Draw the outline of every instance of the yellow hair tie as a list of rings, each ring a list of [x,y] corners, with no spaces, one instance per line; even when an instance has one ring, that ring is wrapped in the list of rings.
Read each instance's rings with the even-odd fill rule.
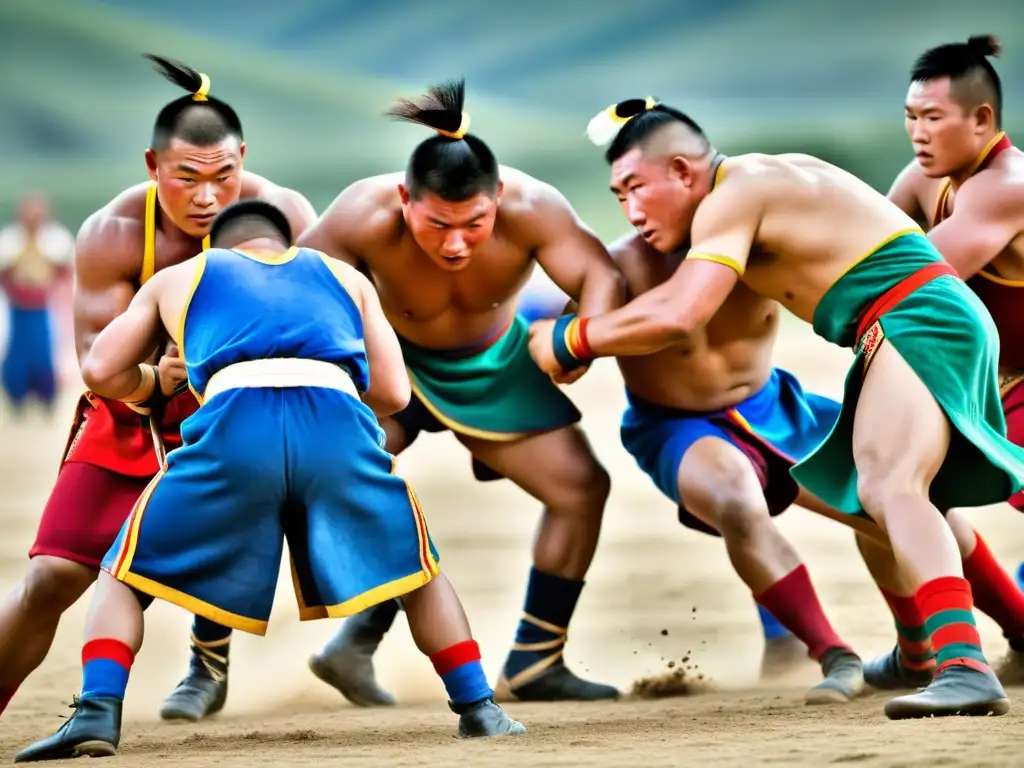
[[[657,101],[649,95],[644,102],[643,110],[634,111],[624,115],[619,112],[620,108],[624,105],[639,101],[634,99],[610,105],[593,117],[587,127],[586,134],[593,143],[599,146],[606,144],[612,141],[622,127],[637,115],[658,105]]]
[[[446,131],[441,129],[435,128],[436,132],[441,135],[452,139],[459,140],[465,136],[469,129],[471,122],[470,114],[463,112],[461,116],[461,122],[459,127],[455,132]]]
[[[211,84],[210,78],[204,73],[200,73],[201,83],[199,89],[193,94],[192,99],[195,101],[204,102],[208,100],[208,94]]]

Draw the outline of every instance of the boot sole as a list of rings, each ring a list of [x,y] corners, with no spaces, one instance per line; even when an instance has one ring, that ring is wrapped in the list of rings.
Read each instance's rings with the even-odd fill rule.
[[[470,740],[475,739],[492,739],[516,736],[526,735],[527,732],[526,727],[514,720],[507,731],[497,734],[491,734],[471,735],[459,733],[457,738]]]
[[[541,695],[530,696],[517,693],[510,688],[505,677],[501,677],[493,688],[493,700],[497,703],[539,703],[562,702],[583,702],[616,701],[621,699],[622,693],[616,690],[615,695],[599,696],[595,697],[575,696]],[[536,681],[536,679],[524,684],[523,689]]]
[[[311,656],[308,660],[308,666],[313,675],[326,684],[334,688],[347,700],[355,706],[367,708],[374,707],[387,707],[396,705],[394,699],[371,698],[360,695],[357,689],[349,685],[347,680],[341,677],[332,667],[322,664],[316,656]]]
[[[110,757],[116,755],[116,747],[112,744],[108,742],[98,740],[94,740],[75,745],[75,756],[98,757]]]
[[[837,689],[813,689],[808,692],[805,697],[805,704],[810,705],[846,704],[851,702],[855,696],[852,696],[838,690]]]
[[[896,720],[903,719],[917,719],[933,717],[968,716],[1000,716],[1008,713],[1010,706],[1009,698],[999,698],[986,702],[974,703],[960,706],[932,707],[912,702],[903,702],[895,699],[885,705],[885,715],[890,719]]]

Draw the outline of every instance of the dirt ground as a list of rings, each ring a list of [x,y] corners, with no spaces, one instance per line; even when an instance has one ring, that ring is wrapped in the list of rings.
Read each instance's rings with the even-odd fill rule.
[[[121,754],[109,765],[254,766],[466,764],[473,767],[566,764],[592,766],[751,765],[819,766],[845,763],[861,766],[1024,765],[1024,706],[1001,718],[888,722],[881,710],[888,695],[874,694],[851,705],[815,708],[802,705],[802,692],[819,674],[809,661],[777,688],[757,685],[762,644],[755,608],[744,586],[732,572],[720,542],[678,527],[671,503],[662,498],[618,444],[617,423],[623,397],[615,365],[605,360],[569,391],[584,412],[584,426],[614,481],[602,541],[571,629],[567,657],[574,670],[629,690],[636,679],[661,673],[685,656],[714,682],[711,693],[651,701],[629,699],[600,705],[508,705],[509,711],[528,726],[528,736],[515,740],[470,744],[453,738],[456,724],[428,661],[419,655],[401,618],[382,646],[377,662],[381,679],[400,699],[399,707],[387,710],[354,709],[307,671],[306,659],[337,627],[334,621],[299,623],[285,572],[267,638],[237,635],[232,652],[231,691],[226,709],[215,719],[195,725],[166,725],[156,718],[159,705],[186,667],[189,617],[179,609],[158,603],[147,615],[147,642],[135,666],[128,692]],[[538,505],[509,483],[474,484],[468,460],[451,435],[425,435],[400,461],[400,469],[417,488],[447,571],[466,604],[492,679],[496,676],[518,619]],[[75,394],[70,391],[53,423],[36,414],[20,422],[0,410],[0,589],[6,594],[21,576],[37,520],[53,480]],[[795,508],[778,522],[804,556],[836,628],[867,657],[892,647],[891,621],[844,528]],[[0,722],[0,760],[55,730],[79,684],[79,652],[88,595],[67,614],[48,659],[22,689]],[[807,388],[838,396],[849,356],[798,328],[787,328],[776,362],[802,376]],[[976,511],[975,519],[1002,563],[1011,569],[1024,554],[1024,521],[1004,506]],[[990,658],[1001,656],[1006,646],[993,622],[981,617],[981,630]]]

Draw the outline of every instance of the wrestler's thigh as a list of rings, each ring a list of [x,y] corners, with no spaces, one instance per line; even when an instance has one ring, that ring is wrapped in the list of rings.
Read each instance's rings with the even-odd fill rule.
[[[511,480],[530,495],[546,504],[556,506],[575,503],[583,496],[601,492],[606,494],[609,481],[605,471],[598,462],[584,433],[574,425],[517,440],[505,442],[488,441],[457,434],[459,439],[479,461]]]
[[[861,492],[867,484],[875,489],[880,485],[893,487],[927,496],[929,486],[944,461],[950,442],[950,424],[944,412],[926,386],[892,344],[884,341],[874,355],[865,377],[856,407],[853,431],[853,451]]]

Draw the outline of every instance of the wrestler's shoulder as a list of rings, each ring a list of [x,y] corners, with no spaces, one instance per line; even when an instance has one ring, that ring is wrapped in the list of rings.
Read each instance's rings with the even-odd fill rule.
[[[580,230],[589,231],[565,195],[552,185],[526,173],[506,166],[501,166],[500,172],[503,188],[498,217],[503,230],[507,235],[527,248],[539,247],[544,243],[575,235]]]
[[[75,247],[79,257],[101,250],[106,259],[127,259],[135,262],[144,245],[145,223],[145,206],[146,192],[149,182],[130,187],[117,195],[105,205],[86,218],[77,233]]]
[[[276,183],[265,177],[249,171],[243,172],[240,194],[240,199],[248,199],[259,198],[276,204],[291,199],[297,199],[306,200],[305,196],[293,189]]]
[[[983,185],[1004,194],[1012,195],[1016,203],[1024,198],[1024,152],[1014,148],[998,156],[991,165],[964,183],[965,188],[969,182],[976,182],[973,186]]]
[[[364,260],[377,251],[388,251],[404,234],[404,223],[401,200],[398,189],[405,180],[405,173],[398,172],[367,177],[354,181],[340,192],[321,216],[320,224],[337,236],[345,247],[356,252]]]
[[[554,186],[520,170],[507,166],[499,166],[499,172],[503,187],[501,203],[501,214],[506,217],[524,217],[549,215],[554,212],[572,212],[572,207],[565,195]]]
[[[645,256],[657,253],[642,237],[638,232],[631,232],[621,236],[610,242],[607,246],[608,253],[620,267],[628,267],[642,261]]]

